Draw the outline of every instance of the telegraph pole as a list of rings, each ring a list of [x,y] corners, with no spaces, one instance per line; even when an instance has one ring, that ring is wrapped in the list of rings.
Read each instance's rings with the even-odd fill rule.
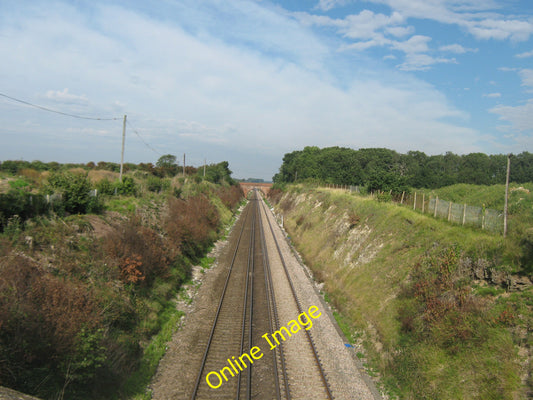
[[[120,172],[119,177],[121,183],[122,181],[123,168],[124,156],[125,142],[126,124],[126,120],[127,116],[125,114],[124,116],[123,125],[122,142],[121,159],[120,168]]]
[[[204,157],[204,165],[203,172],[203,176],[205,179],[206,171],[206,160]]]
[[[508,196],[509,188],[510,168],[510,160],[511,154],[508,154],[507,163],[506,185],[505,189],[505,193],[504,214],[504,227],[503,236],[506,237],[507,233],[507,225],[508,205]]]
[[[185,178],[185,161],[186,163],[185,159],[186,155],[184,152],[183,159],[183,175]]]

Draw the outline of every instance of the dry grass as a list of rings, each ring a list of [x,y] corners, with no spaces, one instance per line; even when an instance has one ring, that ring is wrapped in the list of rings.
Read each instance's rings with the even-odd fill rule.
[[[119,173],[103,170],[91,170],[88,175],[89,179],[93,182],[96,183],[102,180],[106,179],[112,182],[118,180],[119,178]]]

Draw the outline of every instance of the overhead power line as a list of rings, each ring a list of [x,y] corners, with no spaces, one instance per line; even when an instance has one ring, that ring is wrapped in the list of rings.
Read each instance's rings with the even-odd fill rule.
[[[139,138],[145,146],[157,154],[161,156],[162,154],[156,150],[150,145],[146,142],[138,132],[131,124],[129,120],[126,120],[126,123],[133,131]]]
[[[37,105],[23,100],[12,97],[2,93],[0,93],[0,96],[16,102],[30,106],[41,110],[58,114],[75,118],[79,119],[92,120],[109,121],[122,119],[118,117],[108,118],[90,117],[77,115],[64,112]]]
[[[91,120],[106,121],[119,120],[123,117],[102,118],[98,117],[90,117],[73,114],[60,111],[52,109],[31,103],[27,101],[23,100],[1,93],[0,92],[0,96],[19,103],[36,108],[41,110],[75,118],[80,119]],[[161,156],[162,154],[156,150],[149,144],[147,143],[135,128],[131,125],[130,121],[125,119],[126,123],[133,131],[139,138],[145,146],[157,154]]]

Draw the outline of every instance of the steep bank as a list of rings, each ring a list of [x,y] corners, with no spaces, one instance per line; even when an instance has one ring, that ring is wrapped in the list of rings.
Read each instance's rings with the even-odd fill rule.
[[[86,399],[149,398],[146,388],[181,314],[176,308],[176,296],[182,284],[188,280],[195,264],[205,265],[210,261],[204,257],[214,241],[224,233],[242,196],[239,186],[219,185],[196,179],[183,179],[179,184],[162,191],[143,190],[147,181],[140,180],[132,194],[120,195],[100,195],[102,209],[99,214],[58,215],[53,210],[28,219],[10,218],[0,238],[0,385],[47,399]],[[75,179],[86,182],[84,175]],[[123,182],[134,182],[126,177]],[[84,189],[82,195],[89,196]]]
[[[295,245],[318,280],[324,282],[324,289],[333,306],[338,309],[353,341],[364,345],[373,365],[382,375],[382,380],[392,394],[404,398],[516,398],[526,395],[529,386],[528,327],[531,319],[529,278],[510,276],[509,271],[516,270],[504,240],[498,236],[450,225],[404,208],[337,191],[309,190],[294,187],[272,200],[276,205],[276,211],[284,216],[284,224]]]

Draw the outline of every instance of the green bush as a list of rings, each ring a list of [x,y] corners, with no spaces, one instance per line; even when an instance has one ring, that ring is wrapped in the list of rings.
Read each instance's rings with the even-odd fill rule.
[[[26,180],[22,179],[16,179],[18,180],[10,181],[9,182],[9,186],[13,189],[20,189],[25,188],[29,186],[29,184]]]
[[[109,195],[113,195],[114,193],[114,185],[107,179],[102,179],[96,184],[96,188],[99,194]]]
[[[89,205],[91,202],[90,190],[91,192],[91,185],[86,174],[75,174],[68,172],[64,172],[62,173],[53,173],[48,180],[49,191],[53,193],[57,192],[61,194],[62,198],[61,204],[64,211],[71,214],[85,213],[88,212]]]
[[[47,213],[49,208],[44,196],[39,194],[33,194],[19,190],[13,190],[13,189],[6,193],[0,194],[0,230],[3,230],[7,226],[9,221],[16,216],[19,218],[21,223],[30,218]]]
[[[136,195],[136,191],[137,191],[135,183],[132,177],[123,177],[122,182],[118,181],[115,185],[116,192],[117,194],[126,195]]]
[[[158,193],[162,191],[167,190],[170,188],[170,182],[168,179],[164,179],[154,176],[150,176],[147,178],[146,185],[146,189],[152,192]]]
[[[392,196],[390,193],[386,192],[379,192],[376,197],[379,202],[391,202],[392,200]]]

